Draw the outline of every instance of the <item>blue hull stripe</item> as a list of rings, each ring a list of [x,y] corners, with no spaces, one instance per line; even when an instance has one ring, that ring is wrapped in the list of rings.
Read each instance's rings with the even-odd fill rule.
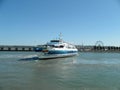
[[[77,51],[48,51],[48,54],[62,54],[73,53],[77,53]]]

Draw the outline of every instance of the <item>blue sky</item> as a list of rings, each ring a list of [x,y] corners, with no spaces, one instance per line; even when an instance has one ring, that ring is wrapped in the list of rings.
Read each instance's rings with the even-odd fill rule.
[[[64,40],[72,43],[75,44],[94,45],[96,41],[100,41],[99,40],[103,41],[104,45],[111,45],[120,46],[120,0],[0,0],[0,44],[3,45],[33,45],[44,44],[50,40],[50,39],[54,39],[58,37],[59,33],[61,32]]]

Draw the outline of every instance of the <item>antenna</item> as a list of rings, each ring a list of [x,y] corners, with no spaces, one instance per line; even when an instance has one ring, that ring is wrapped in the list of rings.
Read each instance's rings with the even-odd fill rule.
[[[59,36],[59,40],[62,40],[62,33],[60,33]]]

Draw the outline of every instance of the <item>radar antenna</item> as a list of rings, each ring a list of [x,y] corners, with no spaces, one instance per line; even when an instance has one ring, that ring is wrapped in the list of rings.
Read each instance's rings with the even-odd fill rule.
[[[59,40],[62,40],[62,33],[60,33],[59,36]]]

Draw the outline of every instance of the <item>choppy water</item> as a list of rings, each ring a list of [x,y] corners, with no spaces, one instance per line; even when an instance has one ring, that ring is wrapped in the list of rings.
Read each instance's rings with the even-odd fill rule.
[[[79,55],[74,57],[58,59],[50,60],[36,60],[38,59],[32,60],[20,60],[25,57],[29,57],[33,56],[37,54],[36,52],[0,52],[0,90],[120,90],[120,53],[79,53]]]

